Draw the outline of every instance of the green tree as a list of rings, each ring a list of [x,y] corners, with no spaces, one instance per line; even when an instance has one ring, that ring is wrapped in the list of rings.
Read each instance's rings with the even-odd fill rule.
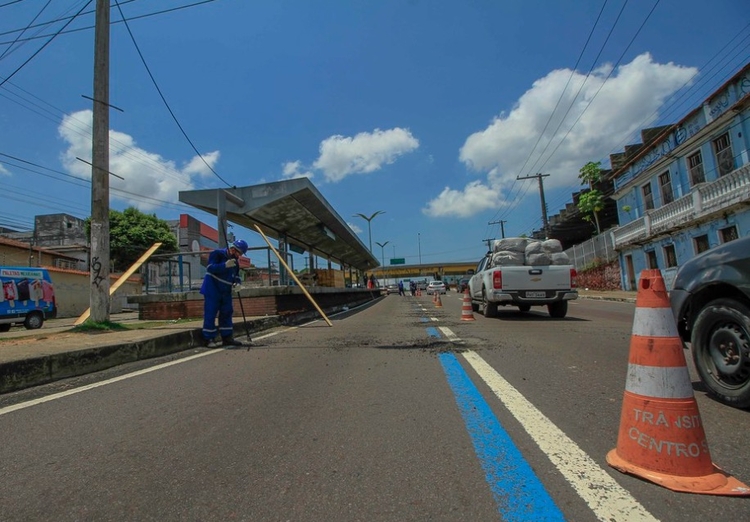
[[[579,178],[584,183],[589,184],[589,191],[581,195],[577,206],[582,213],[585,220],[590,221],[594,220],[597,232],[597,234],[601,233],[598,217],[598,212],[604,209],[605,201],[603,194],[593,186],[601,181],[601,162],[587,162],[579,171]]]
[[[121,212],[111,209],[109,213],[110,229],[110,258],[115,270],[126,270],[156,242],[163,243],[158,252],[162,254],[175,253],[179,252],[177,239],[170,229],[167,222],[158,218],[155,214],[147,215],[132,206]],[[86,220],[86,233],[90,238],[90,218]]]

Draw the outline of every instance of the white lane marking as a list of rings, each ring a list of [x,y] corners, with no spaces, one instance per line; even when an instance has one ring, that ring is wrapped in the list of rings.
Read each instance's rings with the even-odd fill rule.
[[[460,340],[456,334],[449,329],[451,328],[445,327],[439,327],[439,329],[446,337],[449,341],[454,342],[455,342]]]
[[[462,354],[469,363],[547,456],[601,521],[621,520],[658,521],[629,492],[622,487],[604,470],[543,414],[537,409],[475,352],[470,351]]]
[[[224,348],[217,348],[205,352],[148,368],[113,378],[77,388],[9,406],[4,408],[0,408],[0,416],[16,411],[34,406],[107,385],[138,376],[203,357],[224,351]],[[321,319],[315,319],[310,322],[295,326],[288,327],[253,338],[255,340],[260,340],[268,338],[312,324],[321,321]],[[329,317],[334,317],[352,310],[348,309],[332,315]]]

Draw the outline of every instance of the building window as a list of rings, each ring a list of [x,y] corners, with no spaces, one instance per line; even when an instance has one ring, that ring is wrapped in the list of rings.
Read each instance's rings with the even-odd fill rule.
[[[659,175],[659,182],[662,199],[664,205],[665,205],[674,201],[674,197],[671,184],[671,179],[669,171],[667,171]]]
[[[664,247],[664,256],[667,268],[677,267],[677,260],[676,256],[675,247],[672,243],[672,245],[668,245]]]
[[[709,249],[710,247],[707,235],[702,235],[694,238],[694,244],[696,255]]]
[[[733,240],[737,239],[738,235],[736,226],[731,226],[719,230],[719,233],[722,243],[726,243]]]
[[[658,269],[658,265],[656,253],[654,250],[651,250],[646,252],[647,262],[648,268],[651,269]]]
[[[700,151],[699,151],[694,154],[690,156],[688,156],[687,161],[691,184],[693,186],[705,182],[705,175],[703,166],[702,155]]]
[[[649,210],[654,208],[654,204],[652,190],[650,183],[642,186],[642,190],[644,205],[645,210]]]
[[[713,141],[713,147],[716,159],[718,174],[719,177],[726,175],[734,170],[734,160],[730,143],[729,134],[726,133]]]

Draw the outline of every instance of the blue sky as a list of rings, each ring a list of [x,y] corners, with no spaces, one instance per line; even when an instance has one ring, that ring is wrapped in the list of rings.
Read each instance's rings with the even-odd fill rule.
[[[367,245],[368,223],[354,214],[384,212],[371,221],[374,253],[378,259],[405,258],[407,264],[478,260],[486,250],[486,239],[500,237],[500,219],[508,236],[527,234],[542,226],[538,183],[515,178],[543,172],[549,215],[557,214],[580,188],[577,171],[588,161],[608,162],[609,154],[637,141],[641,128],[678,121],[735,73],[750,57],[750,11],[746,0],[572,1],[427,0],[377,1],[119,0],[128,27],[112,1],[110,103],[123,111],[111,110],[110,170],[126,179],[111,178],[111,208],[121,210],[131,205],[169,220],[187,212],[215,227],[215,217],[178,203],[179,190],[249,185],[306,175]],[[90,167],[75,158],[90,160],[91,101],[93,80],[94,1],[60,0],[0,1],[0,225],[31,228],[35,214],[66,212],[82,218],[90,216],[90,184],[71,177],[90,179]],[[233,232],[255,246],[263,243],[257,234],[235,226]],[[143,58],[188,141],[160,97],[139,55]],[[79,11],[80,15],[52,40],[52,36]]]

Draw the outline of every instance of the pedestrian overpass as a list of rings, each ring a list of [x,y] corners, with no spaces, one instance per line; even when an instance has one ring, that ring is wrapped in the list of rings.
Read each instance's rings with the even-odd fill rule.
[[[441,263],[410,265],[394,265],[380,266],[372,271],[372,272],[379,281],[390,280],[395,280],[414,281],[439,279],[449,284],[453,284],[462,278],[466,277],[468,271],[476,269],[476,262],[455,262],[453,263]]]

